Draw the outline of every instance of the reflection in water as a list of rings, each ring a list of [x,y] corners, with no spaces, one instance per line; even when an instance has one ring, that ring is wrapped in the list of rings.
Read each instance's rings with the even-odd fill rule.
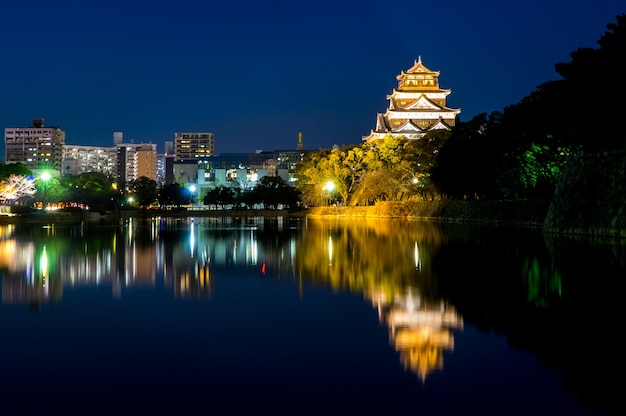
[[[261,218],[241,219],[227,218],[156,218],[149,220],[130,218],[121,224],[97,225],[74,224],[70,225],[13,225],[0,226],[0,270],[4,271],[2,303],[21,303],[42,304],[61,300],[64,286],[97,285],[110,284],[115,297],[120,296],[124,287],[154,287],[157,283],[171,288],[176,297],[209,297],[212,290],[212,268],[229,267],[257,267],[261,256],[264,260],[264,268],[272,268],[274,274],[288,274],[294,277],[293,264],[295,249],[293,233],[283,228],[283,221],[272,220],[272,229],[264,233],[265,220]],[[157,282],[157,276],[163,275],[163,282]]]
[[[423,382],[429,373],[443,368],[443,354],[444,350],[452,351],[454,346],[453,330],[462,329],[463,325],[462,318],[456,312],[454,308],[448,305],[442,300],[437,303],[423,302],[418,289],[408,288],[406,293],[394,296],[393,302],[386,298],[384,292],[370,294],[372,302],[377,309],[380,320],[388,325],[392,343],[399,354],[404,367],[416,373]]]
[[[170,289],[175,297],[211,298],[215,275],[227,269],[243,268],[274,276],[323,282],[338,290],[347,290],[363,294],[378,309],[380,321],[389,327],[391,345],[399,352],[401,362],[423,380],[429,372],[442,367],[442,351],[453,349],[452,329],[462,329],[462,321],[451,306],[436,297],[436,285],[430,271],[428,256],[442,241],[442,236],[434,226],[427,224],[407,228],[406,232],[397,233],[393,222],[383,220],[347,222],[333,222],[277,219],[224,217],[220,218],[156,218],[147,220],[130,218],[119,224],[30,226],[7,225],[0,229],[1,269],[4,270],[2,303],[28,303],[37,306],[62,300],[63,288],[85,285],[110,285],[114,297],[121,297],[124,288],[137,287],[151,288],[158,284]]]
[[[213,299],[217,276],[232,279],[251,276],[309,282],[362,297],[377,310],[379,320],[388,329],[390,345],[396,350],[401,364],[424,382],[432,372],[443,368],[444,355],[459,347],[460,330],[471,325],[509,335],[512,345],[531,346],[545,357],[554,357],[557,366],[573,364],[565,379],[572,385],[591,388],[605,378],[596,360],[581,361],[581,356],[603,356],[601,344],[585,345],[579,331],[594,328],[597,333],[611,333],[615,327],[612,317],[623,315],[624,246],[603,247],[561,239],[545,239],[541,234],[469,230],[430,223],[377,219],[337,220],[246,218],[176,218],[128,219],[118,224],[61,224],[46,226],[31,224],[0,225],[0,270],[3,304],[20,303],[38,307],[63,300],[63,289],[81,286],[102,286],[118,298],[129,288],[163,288],[177,298]],[[610,298],[606,293],[607,287],[612,289]]]
[[[429,251],[435,250],[444,242],[443,235],[434,224],[403,222],[379,219],[357,220],[309,220],[307,222],[307,232],[299,242],[302,255],[298,256],[298,266],[301,273],[315,280],[323,281],[338,289],[361,293],[377,308],[380,321],[389,327],[391,345],[397,350],[404,366],[424,381],[429,373],[443,367],[443,351],[452,351],[454,346],[453,331],[463,329],[462,318],[451,305],[439,298],[427,255]],[[400,224],[404,230],[400,234],[397,228]],[[325,253],[329,261],[323,262]]]

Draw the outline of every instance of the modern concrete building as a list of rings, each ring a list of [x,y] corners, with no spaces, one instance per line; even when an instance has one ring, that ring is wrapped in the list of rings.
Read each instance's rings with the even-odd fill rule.
[[[213,133],[205,132],[190,132],[188,133],[175,133],[174,147],[175,157],[176,161],[185,160],[203,160],[215,155],[215,139]]]
[[[109,175],[116,175],[116,166],[117,150],[116,146],[108,147],[73,145],[65,145],[63,148],[63,157],[61,174],[71,174],[76,175],[88,172],[100,172]]]
[[[158,162],[157,157],[156,144],[123,144],[116,144],[117,156],[117,167],[116,171],[118,186],[119,188],[123,183],[125,189],[129,182],[136,180],[143,176],[156,181],[158,177]]]
[[[63,146],[65,142],[65,132],[58,127],[44,127],[44,118],[34,118],[30,127],[21,127],[5,128],[5,163],[16,163],[21,162],[28,168],[34,171],[46,169],[52,170],[60,172],[62,164],[63,152]]]

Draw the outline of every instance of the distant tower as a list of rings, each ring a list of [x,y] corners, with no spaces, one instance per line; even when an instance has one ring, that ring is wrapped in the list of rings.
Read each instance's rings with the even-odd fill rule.
[[[123,132],[115,132],[113,133],[114,145],[118,145],[123,143]]]
[[[298,135],[298,139],[297,150],[303,150],[302,132],[299,132]]]
[[[174,142],[172,141],[166,141],[164,142],[165,154],[169,156],[169,155],[173,156],[175,152]]]

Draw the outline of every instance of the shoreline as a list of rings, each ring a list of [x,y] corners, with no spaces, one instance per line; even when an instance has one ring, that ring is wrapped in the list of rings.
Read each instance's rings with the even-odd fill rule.
[[[547,226],[545,220],[549,204],[544,201],[443,201],[439,200],[401,203],[379,203],[375,205],[350,207],[340,206],[312,207],[298,211],[280,210],[247,210],[215,209],[175,210],[122,210],[117,213],[110,212],[103,214],[95,212],[66,212],[62,211],[8,215],[0,215],[0,224],[32,223],[113,222],[128,218],[177,217],[227,217],[244,218],[259,217],[276,218],[280,217],[303,218],[366,219],[398,219],[445,223],[472,224],[540,229],[547,234],[559,236],[567,236],[626,240],[626,229],[595,226],[562,229]]]

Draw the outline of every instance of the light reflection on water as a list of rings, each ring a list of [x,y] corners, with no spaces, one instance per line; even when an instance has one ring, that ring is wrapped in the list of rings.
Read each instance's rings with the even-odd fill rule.
[[[555,305],[561,306],[582,294],[577,280],[572,281],[571,263],[554,261],[566,257],[572,243],[549,239],[528,230],[507,232],[395,220],[324,220],[277,218],[192,218],[128,219],[116,224],[22,224],[0,225],[0,271],[2,278],[2,301],[0,321],[8,327],[33,324],[26,318],[21,324],[2,312],[26,304],[39,315],[53,314],[52,305],[64,306],[64,293],[72,293],[72,302],[67,305],[70,323],[83,311],[74,304],[76,293],[82,293],[88,303],[93,295],[92,289],[110,291],[110,298],[138,308],[158,309],[161,319],[177,321],[148,333],[158,343],[180,331],[179,326],[186,321],[188,336],[211,353],[227,355],[240,347],[218,347],[207,337],[205,315],[173,311],[170,301],[151,300],[148,307],[135,299],[137,290],[159,293],[178,301],[203,301],[203,308],[214,312],[211,321],[217,329],[250,315],[245,334],[231,331],[223,333],[233,344],[247,344],[258,350],[249,365],[284,373],[258,362],[288,360],[292,353],[285,350],[285,334],[301,334],[290,342],[304,351],[318,344],[325,345],[326,363],[300,364],[302,373],[309,377],[326,366],[341,368],[338,363],[344,352],[337,331],[346,331],[346,327],[334,327],[337,316],[351,313],[345,296],[357,297],[372,308],[387,338],[384,342],[396,356],[395,364],[382,370],[369,355],[362,366],[377,368],[376,382],[368,381],[372,389],[380,381],[390,386],[378,392],[382,408],[394,409],[389,400],[403,410],[442,409],[437,401],[443,391],[430,392],[430,401],[422,389],[456,382],[459,366],[469,368],[474,364],[455,362],[454,357],[468,356],[468,351],[454,351],[470,341],[464,330],[469,322],[484,331],[485,338],[494,331],[518,337],[516,324],[522,311],[547,311]],[[341,404],[351,410],[372,408],[373,404],[355,404],[346,393],[340,399],[330,394],[347,383],[360,384],[363,374],[353,368],[349,374],[328,371],[327,377],[317,375],[324,388],[306,384],[311,394],[316,395],[319,407]],[[589,414],[594,409],[556,393],[552,403],[543,403],[547,413],[565,407],[568,413]],[[512,414],[512,409],[524,409],[523,403],[490,405],[488,400],[478,409],[484,414]],[[617,255],[614,265],[607,266],[605,279],[623,276],[623,251],[612,246],[605,250]],[[93,331],[119,338],[132,349],[133,338],[102,322]],[[378,333],[350,357],[358,362],[360,356],[370,352],[367,345],[382,341]],[[304,313],[300,308],[326,287],[331,298],[322,297]],[[418,383],[405,392],[408,385],[395,371],[405,369]],[[288,295],[269,295],[268,281],[286,288]],[[120,325],[127,319],[141,321],[140,327],[155,325],[132,313],[122,320],[110,319]],[[162,361],[172,352],[152,344],[154,355]],[[98,314],[115,314],[115,306],[105,302]],[[195,365],[208,366],[223,365],[204,357]],[[325,344],[322,337],[333,335],[337,344],[332,347]],[[48,329],[66,331],[62,319]],[[542,367],[537,374],[549,373],[558,378],[558,372]],[[27,350],[15,338],[14,351]],[[70,356],[64,364],[68,367],[79,365]],[[484,395],[504,394],[495,387]],[[354,391],[354,396],[367,398],[366,391]],[[455,366],[447,373],[446,361],[451,360]],[[309,340],[314,327],[321,335]],[[241,388],[240,384],[231,380],[231,389]],[[337,307],[334,317],[324,310]],[[562,386],[556,384],[549,387],[561,392]],[[305,392],[300,400],[312,400]],[[374,335],[378,327],[367,327]],[[186,376],[198,375],[190,369]],[[378,352],[382,364],[385,355]],[[12,382],[2,379],[3,386]],[[289,292],[293,284],[298,290]]]

